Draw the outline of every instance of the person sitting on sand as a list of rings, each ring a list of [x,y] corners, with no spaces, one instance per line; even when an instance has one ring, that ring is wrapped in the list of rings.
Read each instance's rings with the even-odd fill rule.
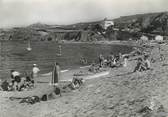
[[[110,67],[112,68],[117,67],[117,59],[118,58],[114,57],[113,58],[111,61]]]
[[[151,68],[151,67],[149,59],[149,56],[145,55],[144,58],[144,63],[147,71],[148,70]]]
[[[95,65],[95,63],[92,63],[89,69],[90,72],[96,72]]]
[[[108,56],[107,59],[106,65],[110,67],[111,61],[112,60],[110,56]]]
[[[70,84],[67,86],[73,90],[80,88],[83,84],[85,82],[83,78],[74,77],[72,80],[71,84]]]
[[[83,57],[80,58],[80,62],[82,65],[86,65],[87,63],[87,59]]]
[[[109,56],[110,60],[113,60],[114,59],[114,55],[111,53]]]
[[[95,73],[99,71],[100,69],[101,68],[94,63],[92,63],[88,71]]]
[[[15,81],[20,82],[20,73],[18,71],[12,70],[11,71],[11,76],[13,83]]]
[[[124,56],[123,59],[124,57],[123,67],[127,67],[128,61],[128,56]]]
[[[118,66],[122,66],[123,61],[123,57],[122,53],[119,53],[118,57],[118,61],[117,62]]]
[[[1,87],[3,91],[8,91],[9,84],[6,79],[3,83],[2,81]]]
[[[12,82],[14,90],[17,90],[18,88],[18,84],[21,80],[20,73],[18,71],[12,70],[11,69],[11,74]]]
[[[26,88],[25,84],[26,86],[26,78],[24,77],[22,77],[20,82],[18,84],[18,91],[20,91]]]
[[[146,70],[146,68],[143,62],[142,58],[138,58],[137,64],[134,70],[132,71],[134,72],[139,71],[140,72]]]

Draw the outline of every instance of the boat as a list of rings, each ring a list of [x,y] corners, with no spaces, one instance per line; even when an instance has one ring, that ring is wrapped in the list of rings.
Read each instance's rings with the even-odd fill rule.
[[[30,44],[30,40],[28,40],[28,44],[27,51],[31,51],[32,49]]]

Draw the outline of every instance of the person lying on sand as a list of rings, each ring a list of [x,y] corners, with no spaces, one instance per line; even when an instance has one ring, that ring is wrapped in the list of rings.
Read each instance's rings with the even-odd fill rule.
[[[42,94],[44,95],[39,95],[24,97],[25,98],[15,97],[9,97],[9,98],[11,101],[16,100],[22,100],[18,103],[20,103],[34,104],[41,101],[47,101],[51,99],[54,99],[55,97],[55,95],[57,95],[61,96],[61,89],[58,87],[53,87],[55,88],[49,91],[49,92]]]

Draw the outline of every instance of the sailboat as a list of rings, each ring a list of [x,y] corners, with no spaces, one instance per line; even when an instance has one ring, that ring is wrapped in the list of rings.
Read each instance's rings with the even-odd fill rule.
[[[32,49],[30,44],[30,40],[28,40],[28,44],[27,51],[31,51]]]

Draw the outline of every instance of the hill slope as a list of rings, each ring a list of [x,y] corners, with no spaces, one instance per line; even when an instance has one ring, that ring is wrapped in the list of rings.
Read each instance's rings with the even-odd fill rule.
[[[118,27],[123,28],[121,29],[126,28],[134,29],[138,28],[141,32],[152,33],[156,33],[166,35],[168,35],[168,12],[159,12],[161,13],[157,13],[141,14],[129,16],[126,16],[115,19],[114,20],[114,21]]]

